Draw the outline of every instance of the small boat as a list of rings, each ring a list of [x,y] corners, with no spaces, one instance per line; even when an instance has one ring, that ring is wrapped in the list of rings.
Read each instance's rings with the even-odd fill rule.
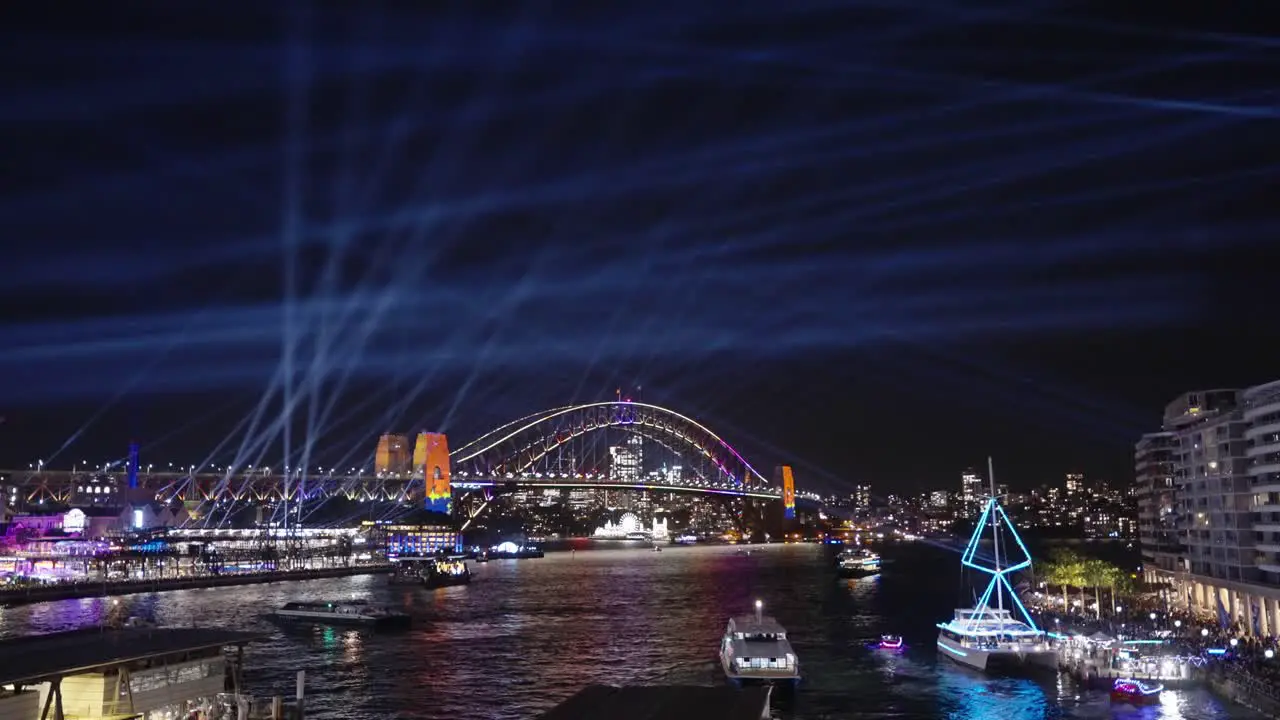
[[[471,574],[464,561],[459,559],[439,559],[428,562],[421,574],[421,583],[428,589],[434,589],[469,584],[471,578]]]
[[[894,651],[898,651],[904,649],[904,642],[902,637],[897,635],[882,635],[877,645],[878,649]]]
[[[410,623],[410,616],[406,613],[370,604],[365,601],[355,600],[343,602],[291,602],[274,612],[273,616],[279,620],[325,624],[357,625],[379,627],[405,626]]]
[[[1135,679],[1118,678],[1114,682],[1110,695],[1111,703],[1134,705],[1144,705],[1159,704],[1163,685],[1156,683],[1150,683]]]
[[[788,640],[786,631],[774,618],[762,615],[762,603],[757,599],[754,616],[732,617],[728,622],[721,644],[719,655],[723,671],[728,679],[736,684],[783,684],[793,686],[800,681],[799,662]]]

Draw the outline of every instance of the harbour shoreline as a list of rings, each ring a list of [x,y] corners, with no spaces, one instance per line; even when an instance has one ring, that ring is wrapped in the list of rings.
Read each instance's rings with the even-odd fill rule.
[[[176,590],[237,586],[299,580],[334,578],[369,574],[390,573],[393,569],[390,564],[370,564],[339,567],[240,573],[134,581],[35,586],[0,590],[0,606],[9,607],[58,600],[119,596]]]

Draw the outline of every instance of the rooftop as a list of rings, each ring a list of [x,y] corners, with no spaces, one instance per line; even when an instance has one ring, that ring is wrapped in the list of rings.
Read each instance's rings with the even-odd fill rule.
[[[168,655],[244,644],[264,638],[265,634],[199,628],[92,629],[30,636],[0,642],[0,685],[37,683],[54,677],[98,671],[123,663]]]
[[[585,688],[555,708],[541,716],[540,720],[762,720],[769,717],[770,689],[766,687],[747,688],[675,686],[631,687],[617,687],[594,685]]]

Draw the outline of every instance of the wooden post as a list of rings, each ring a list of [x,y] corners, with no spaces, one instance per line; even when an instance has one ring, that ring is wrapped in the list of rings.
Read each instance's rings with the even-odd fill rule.
[[[299,670],[297,674],[296,689],[297,720],[302,720],[304,716],[305,692],[305,670]]]
[[[281,696],[274,696],[272,700],[271,720],[283,720],[283,700]]]

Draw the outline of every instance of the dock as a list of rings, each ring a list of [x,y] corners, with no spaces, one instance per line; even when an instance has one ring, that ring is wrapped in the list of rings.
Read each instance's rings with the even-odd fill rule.
[[[322,579],[371,574],[391,573],[394,568],[389,564],[367,564],[342,567],[201,575],[197,576],[109,582],[84,582],[0,589],[0,606],[14,606],[48,601],[159,592],[174,590],[236,586],[298,580]]]
[[[745,688],[685,686],[640,686],[622,687],[594,685],[585,688],[552,710],[540,716],[540,720],[684,720],[767,720],[770,716],[770,687]]]

